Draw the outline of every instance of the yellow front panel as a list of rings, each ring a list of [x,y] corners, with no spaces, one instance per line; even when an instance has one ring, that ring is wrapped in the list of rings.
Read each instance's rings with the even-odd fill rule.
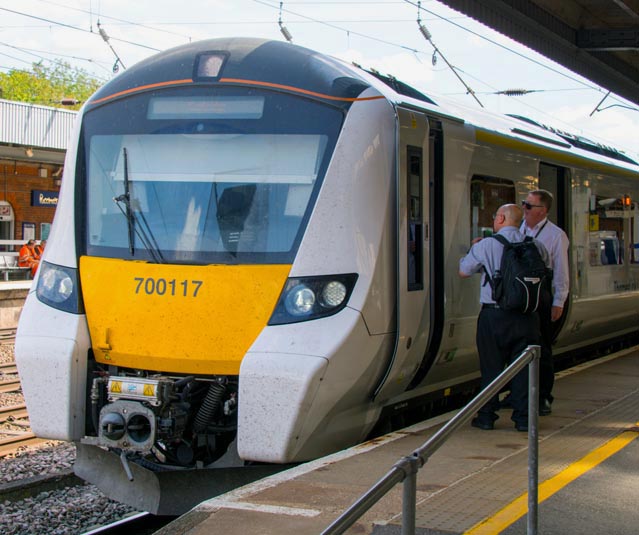
[[[94,353],[98,362],[127,367],[166,372],[208,374],[238,374],[243,356],[267,323],[290,271],[290,265],[223,265],[193,266],[158,264],[82,256],[80,263],[80,274],[84,301]]]

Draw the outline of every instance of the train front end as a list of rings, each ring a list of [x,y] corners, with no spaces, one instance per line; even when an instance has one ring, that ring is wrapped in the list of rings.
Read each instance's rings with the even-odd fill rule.
[[[367,289],[389,267],[376,264],[385,258],[363,250],[365,261],[349,248],[351,229],[301,253],[306,235],[345,227],[329,211],[338,199],[322,199],[320,192],[336,156],[353,150],[339,141],[350,107],[354,108],[367,84],[345,76],[336,84],[336,65],[326,65],[306,51],[280,43],[210,41],[160,54],[121,75],[98,92],[83,109],[75,146],[68,153],[59,208],[34,291],[29,295],[19,327],[16,352],[33,429],[39,436],[78,442],[77,472],[118,498],[153,512],[174,513],[189,507],[198,494],[179,504],[123,492],[123,482],[144,479],[143,470],[180,473],[213,466],[241,467],[248,461],[286,463],[304,460],[358,439],[376,418],[366,404],[391,338],[387,333],[391,313],[376,315],[381,335],[372,339],[360,311],[371,307]],[[383,142],[382,158],[372,155],[357,174],[384,173],[377,201],[382,212],[389,209],[392,133]],[[343,376],[348,357],[334,357],[361,343],[374,349],[348,378]],[[377,95],[368,102],[368,110],[393,124],[389,106]],[[341,382],[317,394],[332,357]],[[376,248],[385,237],[383,217],[369,231]],[[361,154],[370,146],[371,132],[356,143]],[[331,435],[324,427],[332,418],[341,422]],[[301,59],[311,64],[304,73],[295,70]],[[338,414],[358,413],[349,423]],[[306,420],[312,408],[317,419],[312,425]],[[342,156],[340,165],[352,168],[353,162]],[[366,284],[353,295],[359,278]],[[201,482],[202,494],[213,492]]]

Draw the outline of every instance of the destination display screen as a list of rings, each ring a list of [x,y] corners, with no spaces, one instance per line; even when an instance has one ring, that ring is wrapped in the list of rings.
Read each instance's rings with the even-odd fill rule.
[[[260,96],[166,96],[164,97],[152,97],[149,101],[147,117],[150,120],[181,119],[262,119],[264,107],[264,97]]]

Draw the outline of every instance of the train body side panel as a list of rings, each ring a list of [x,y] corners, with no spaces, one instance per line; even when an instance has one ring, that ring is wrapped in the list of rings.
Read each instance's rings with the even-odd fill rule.
[[[76,268],[78,264],[76,253],[76,214],[75,207],[76,179],[75,175],[78,153],[78,140],[80,135],[83,110],[76,117],[74,131],[71,137],[73,142],[69,144],[65,158],[64,169],[58,203],[56,207],[55,216],[47,242],[44,259],[55,264]]]
[[[394,269],[394,254],[395,240],[393,223],[394,213],[395,117],[393,108],[388,101],[381,99],[354,104],[348,113],[315,207],[291,270],[291,276],[339,273],[357,273],[359,277],[348,305],[363,313],[368,328],[373,334],[385,333],[393,329]],[[369,90],[360,96],[365,97],[377,94]]]
[[[29,312],[22,315],[16,338],[16,360],[32,429],[38,437],[68,441],[79,440],[84,433],[86,406],[87,351],[90,345],[85,316],[58,311],[41,303],[34,293],[30,293],[23,309]]]
[[[16,337],[15,355],[33,432],[40,437],[67,441],[78,440],[85,432],[87,354],[90,347],[90,341],[85,315],[68,313],[56,310],[40,302],[35,293],[40,271],[38,271],[22,311]],[[72,142],[67,149],[59,200],[44,256],[45,261],[73,268],[77,267],[75,232],[75,174],[77,154],[77,142]],[[76,119],[72,140],[77,140],[80,134],[82,111]]]
[[[395,115],[392,107],[384,99],[354,104],[349,112],[307,229],[291,271],[291,277],[355,272],[358,279],[346,309],[331,317],[289,325],[271,326],[263,330],[243,360],[240,371],[238,444],[241,455],[254,460],[285,462],[307,459],[362,439],[375,422],[380,407],[371,403],[371,395],[391,355],[394,323],[394,173]],[[279,372],[293,369],[299,372],[296,382],[313,385],[312,390],[284,413],[280,404],[282,382]],[[270,423],[260,423],[251,416],[265,411],[286,429],[274,434]],[[300,365],[289,363],[298,355],[305,357]],[[320,366],[318,358],[326,361],[326,371]],[[275,434],[291,439],[273,439]],[[300,388],[290,385],[295,392]]]
[[[639,323],[639,263],[635,248],[639,233],[632,228],[639,215],[637,201],[639,197],[639,179],[634,180],[614,175],[612,169],[605,175],[596,170],[583,167],[573,167],[570,200],[572,219],[572,227],[570,235],[571,263],[570,313],[557,340],[555,352],[559,352],[624,334],[637,330]],[[592,216],[597,210],[597,199],[613,200],[622,195],[628,195],[634,204],[624,212],[604,209],[603,214],[611,217]],[[601,236],[606,234],[605,228],[613,228],[612,222],[616,223],[613,235],[619,245],[618,252],[622,264],[608,263],[605,256]]]
[[[370,336],[360,314],[348,307],[336,315],[309,323],[269,327],[265,330],[242,362],[240,377],[238,433],[238,450],[242,458],[266,462],[290,462],[306,460],[334,451],[363,440],[379,415],[380,405],[371,403],[370,394],[376,383],[380,365],[388,351],[392,350],[393,335]],[[273,352],[274,347],[280,347],[282,352]]]

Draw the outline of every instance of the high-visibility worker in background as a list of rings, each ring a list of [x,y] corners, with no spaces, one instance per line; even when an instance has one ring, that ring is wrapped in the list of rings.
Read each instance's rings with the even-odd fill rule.
[[[46,240],[41,240],[39,244],[35,244],[34,247],[35,257],[39,262],[43,255],[45,246],[46,246]]]
[[[39,265],[39,261],[36,257],[35,248],[35,241],[31,239],[22,246],[19,252],[18,265],[21,267],[27,267],[31,268],[31,276],[34,277],[37,271]]]

